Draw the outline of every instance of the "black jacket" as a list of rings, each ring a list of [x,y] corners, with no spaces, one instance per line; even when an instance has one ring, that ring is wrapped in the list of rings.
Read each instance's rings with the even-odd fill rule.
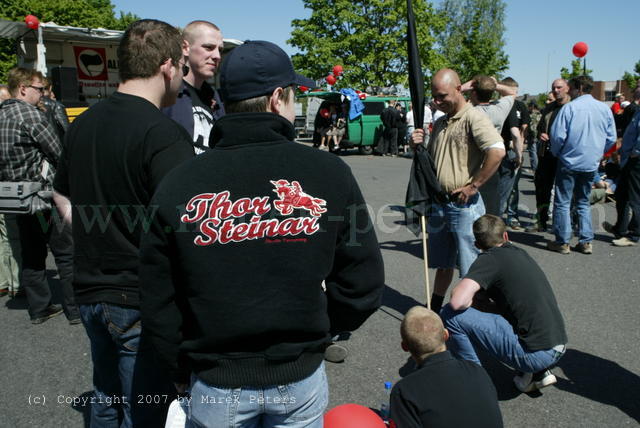
[[[320,364],[331,333],[356,329],[380,306],[384,280],[383,265],[375,234],[357,183],[346,164],[336,156],[291,142],[295,130],[290,122],[272,113],[244,113],[224,116],[216,123],[212,132],[214,148],[173,170],[161,184],[151,203],[157,210],[157,220],[144,240],[141,255],[141,306],[144,326],[161,358],[173,370],[174,380],[183,380],[191,372],[210,384],[222,387],[261,386],[294,382],[309,376]]]

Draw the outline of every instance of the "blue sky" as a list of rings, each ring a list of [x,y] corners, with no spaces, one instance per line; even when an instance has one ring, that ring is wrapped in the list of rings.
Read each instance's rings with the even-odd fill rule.
[[[584,40],[590,48],[587,58],[587,68],[592,69],[595,80],[617,80],[626,71],[632,71],[634,64],[640,60],[638,21],[640,14],[640,0],[603,1],[599,0],[539,0],[535,1],[519,0],[508,0],[506,15],[506,52],[509,56],[510,67],[506,74],[512,76],[520,83],[521,93],[543,93],[564,65],[568,68],[573,57],[571,50],[574,43]],[[157,18],[181,27],[195,19],[210,20],[222,28],[224,37],[239,39],[262,39],[274,42],[291,54],[297,51],[285,43],[290,35],[292,19],[310,17],[310,11],[304,8],[301,0],[235,0],[231,1],[209,0],[190,0],[182,2],[159,0],[111,0],[117,11],[132,12],[144,18]]]

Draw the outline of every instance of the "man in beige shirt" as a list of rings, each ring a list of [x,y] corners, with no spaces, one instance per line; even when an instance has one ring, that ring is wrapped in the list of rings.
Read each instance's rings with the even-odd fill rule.
[[[429,141],[428,149],[434,161],[437,177],[442,187],[449,195],[449,201],[444,204],[433,204],[430,210],[428,227],[429,237],[429,267],[437,269],[434,284],[434,290],[431,300],[431,309],[438,313],[447,290],[453,278],[453,271],[456,265],[462,278],[480,253],[475,246],[472,228],[473,222],[485,213],[484,204],[478,190],[496,171],[501,160],[505,154],[504,145],[501,137],[486,114],[480,111],[467,102],[462,93],[460,80],[456,72],[450,69],[440,69],[432,79],[432,95],[437,108],[447,114],[435,122]],[[422,129],[416,129],[412,135],[413,145],[422,144],[426,136]]]

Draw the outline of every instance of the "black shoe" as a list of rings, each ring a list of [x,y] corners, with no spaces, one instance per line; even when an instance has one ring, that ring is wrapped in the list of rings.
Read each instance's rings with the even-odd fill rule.
[[[31,324],[41,324],[45,322],[49,319],[58,315],[62,313],[63,309],[61,305],[51,304],[45,310],[45,311],[37,316],[31,318]]]
[[[338,363],[343,362],[346,357],[348,352],[346,348],[340,345],[333,343],[325,349],[324,355],[324,359],[329,362]]]
[[[68,318],[69,325],[77,325],[82,323],[81,319],[78,315],[78,317],[70,318]]]
[[[617,231],[615,227],[612,223],[605,221],[602,224],[603,229],[607,232],[613,235],[615,239],[617,239],[621,238],[621,236]]]

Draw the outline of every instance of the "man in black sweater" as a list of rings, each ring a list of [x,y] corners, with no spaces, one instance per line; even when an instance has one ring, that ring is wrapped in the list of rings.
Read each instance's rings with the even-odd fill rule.
[[[334,333],[355,330],[380,306],[384,280],[383,265],[377,241],[361,192],[347,165],[338,157],[293,142],[294,100],[295,85],[313,86],[313,82],[295,73],[288,55],[273,43],[252,40],[234,49],[221,65],[221,94],[228,114],[215,123],[210,139],[212,149],[173,170],[162,183],[151,203],[158,213],[141,248],[141,302],[143,321],[159,356],[172,373],[174,382],[185,389],[190,381],[192,398],[190,410],[191,420],[201,427],[264,426],[321,427],[328,394],[322,354]],[[327,176],[343,184],[339,187],[327,185]]]
[[[439,316],[434,312],[421,306],[410,308],[401,324],[402,349],[411,353],[412,358],[419,368],[398,382],[391,391],[390,406],[391,420],[400,428],[443,428],[452,427],[499,428],[503,426],[502,418],[498,403],[496,390],[491,380],[483,368],[469,361],[455,359],[447,349],[445,343],[449,336]]]
[[[505,224],[498,216],[484,215],[474,222],[473,229],[477,247],[483,251],[473,264],[466,275],[452,291],[450,303],[444,307],[440,314],[450,335],[448,346],[454,356],[480,364],[475,348],[483,349],[495,358],[520,372],[514,379],[515,386],[522,392],[530,392],[554,384],[556,379],[549,369],[559,361],[566,349],[567,337],[563,319],[551,287],[544,273],[535,261],[524,251],[509,242]],[[495,305],[488,305],[480,310],[475,308],[480,297],[488,297]]]
[[[139,242],[150,220],[146,210],[154,191],[167,172],[180,163],[194,156],[190,138],[183,128],[160,112],[160,108],[174,103],[182,80],[182,39],[178,30],[166,23],[154,20],[141,20],[131,24],[125,33],[118,49],[120,84],[117,92],[78,117],[70,126],[54,183],[56,203],[72,226],[75,249],[73,285],[82,320],[91,343],[94,387],[97,400],[91,406],[91,425],[105,427],[156,427],[164,425],[164,408],[168,406],[170,394],[176,392],[166,373],[159,370],[141,329],[139,302]]]

